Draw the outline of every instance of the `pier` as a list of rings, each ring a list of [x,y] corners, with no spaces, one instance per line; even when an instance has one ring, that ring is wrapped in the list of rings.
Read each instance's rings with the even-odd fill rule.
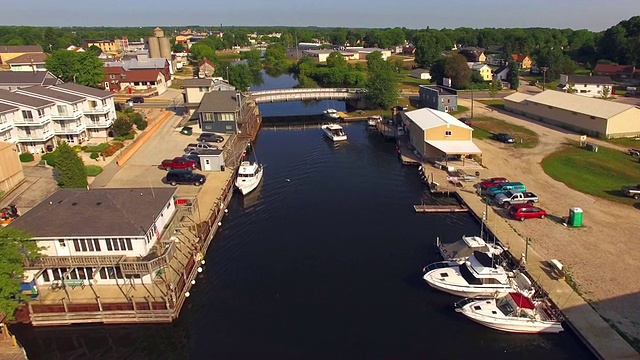
[[[413,206],[416,213],[452,213],[467,212],[470,210],[466,206],[462,205],[426,205],[415,205]]]

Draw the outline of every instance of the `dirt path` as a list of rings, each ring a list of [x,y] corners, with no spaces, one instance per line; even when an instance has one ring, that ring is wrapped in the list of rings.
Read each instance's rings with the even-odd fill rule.
[[[483,159],[491,173],[525,183],[527,188],[540,196],[540,205],[552,215],[548,219],[519,222],[507,220],[524,237],[532,238],[532,247],[547,259],[555,258],[561,260],[585,297],[600,315],[625,333],[635,338],[636,348],[640,337],[640,263],[639,211],[633,207],[605,200],[573,190],[547,176],[541,168],[540,163],[543,158],[561,148],[568,139],[578,141],[578,135],[556,127],[496,111],[476,102],[474,106],[474,115],[486,115],[526,127],[540,134],[540,144],[532,149],[517,149],[490,140],[474,141],[483,151]],[[584,210],[584,228],[566,228],[561,223],[561,218],[568,216],[569,208],[578,206]],[[596,140],[592,140],[599,145],[626,150],[626,148]]]

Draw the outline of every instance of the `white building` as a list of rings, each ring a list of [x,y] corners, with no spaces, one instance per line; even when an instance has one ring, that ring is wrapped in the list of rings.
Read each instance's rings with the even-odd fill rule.
[[[601,97],[604,89],[607,88],[610,96],[614,83],[609,76],[597,76],[575,75],[567,75],[561,74],[558,89],[559,90],[567,92],[571,92],[570,89],[573,89],[575,94],[590,97]]]
[[[79,282],[83,285],[112,285],[121,283],[125,280],[140,283],[151,284],[156,276],[155,269],[148,266],[132,266],[133,263],[147,265],[155,259],[162,256],[172,246],[171,231],[167,231],[177,211],[174,202],[175,188],[138,189],[130,188],[109,189],[60,189],[28,212],[12,222],[9,226],[26,231],[42,250],[43,258],[27,270],[33,275],[37,286],[48,287],[54,282]]]
[[[415,69],[411,71],[411,77],[424,80],[431,80],[431,78],[430,71],[426,69]]]

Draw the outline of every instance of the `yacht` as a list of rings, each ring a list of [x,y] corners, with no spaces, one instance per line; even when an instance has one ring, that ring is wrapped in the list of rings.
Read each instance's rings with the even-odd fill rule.
[[[382,117],[379,115],[376,115],[368,117],[367,122],[368,126],[372,126],[373,127],[377,126],[378,123],[382,121]]]
[[[340,116],[337,111],[337,110],[330,108],[323,111],[325,112],[322,113],[326,114],[324,115],[332,119],[339,119],[340,117]]]
[[[336,124],[327,124],[321,126],[322,130],[323,130],[327,137],[334,141],[342,141],[347,140],[347,136],[344,132],[342,127],[340,125]]]
[[[533,300],[519,293],[512,292],[501,298],[485,299],[465,299],[455,304],[457,312],[461,313],[473,321],[485,326],[501,331],[519,333],[558,333],[564,330],[561,324],[562,318],[557,310],[553,309],[545,299]]]
[[[519,292],[529,297],[533,295],[535,291],[531,282],[524,274],[516,270],[512,272],[506,271],[503,266],[497,265],[493,255],[478,251],[474,251],[462,265],[456,261],[447,261],[432,263],[423,269],[424,273],[423,279],[433,288],[454,295],[467,298],[482,297],[494,297],[503,295],[513,292]]]
[[[243,161],[240,165],[236,181],[235,182],[236,187],[240,190],[243,195],[245,195],[252,191],[257,187],[261,180],[263,175],[263,165],[261,165],[256,162]]]
[[[475,236],[465,236],[463,235],[461,239],[453,243],[447,244],[442,244],[439,237],[437,238],[436,243],[440,254],[445,261],[454,261],[462,265],[474,251],[478,251],[486,253],[490,253],[496,255],[501,255],[505,250],[499,245],[486,243],[481,237]]]

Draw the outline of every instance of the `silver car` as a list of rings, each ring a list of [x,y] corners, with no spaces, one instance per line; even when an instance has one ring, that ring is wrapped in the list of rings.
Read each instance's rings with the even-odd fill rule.
[[[194,143],[188,144],[186,148],[184,150],[185,154],[193,151],[197,152],[203,150],[217,150],[219,146],[204,142],[199,142],[201,143]]]

